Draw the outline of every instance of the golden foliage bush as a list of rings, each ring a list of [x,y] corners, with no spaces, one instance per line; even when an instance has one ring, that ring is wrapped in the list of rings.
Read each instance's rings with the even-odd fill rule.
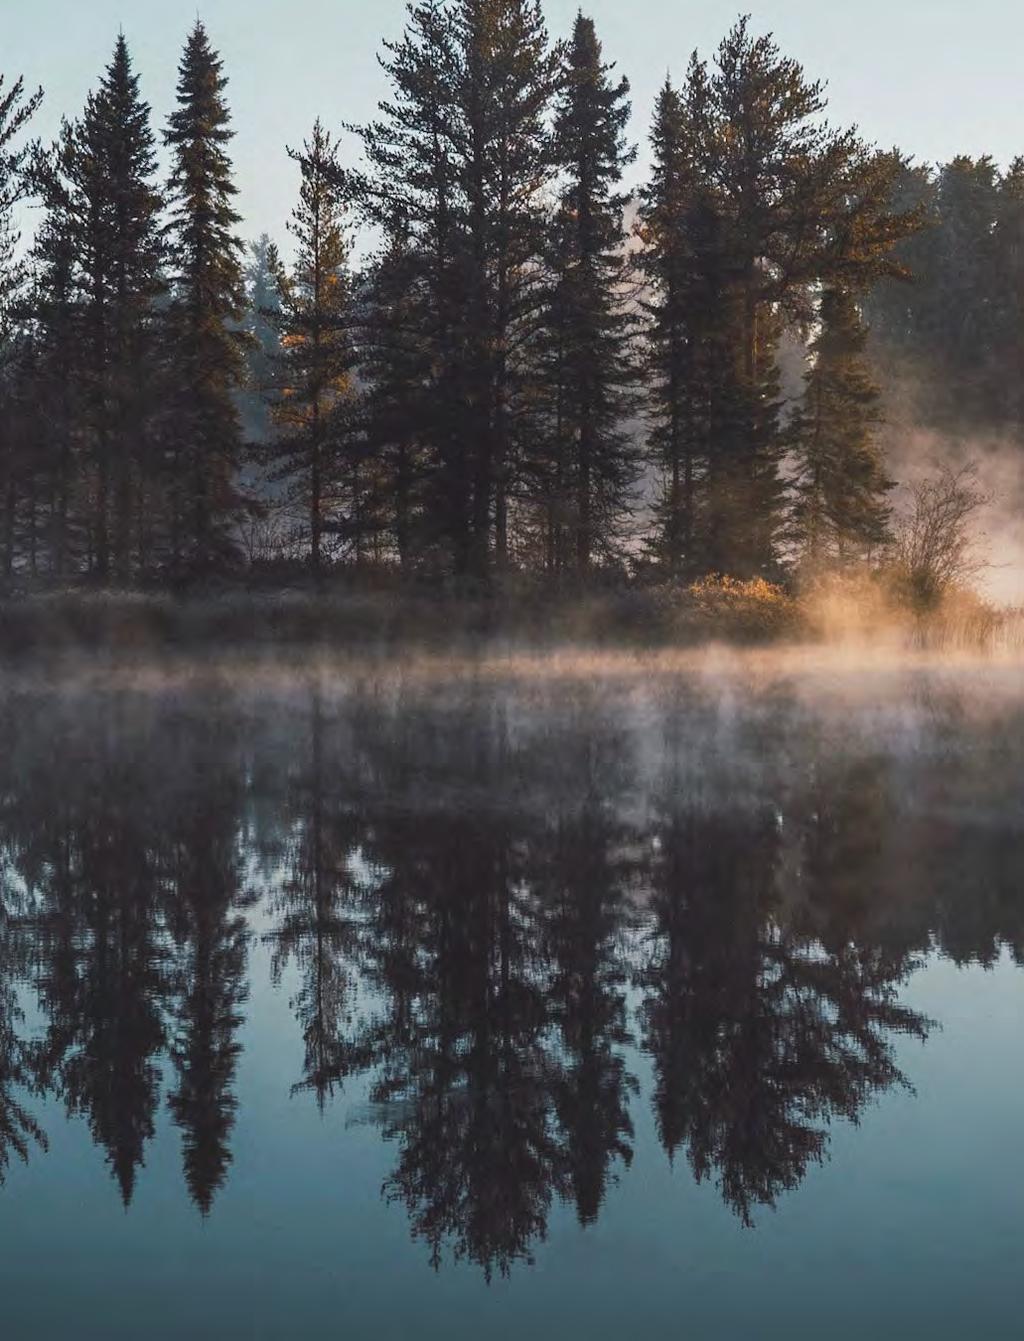
[[[787,636],[795,632],[799,623],[799,607],[783,588],[762,578],[744,580],[730,576],[712,575],[693,583],[683,590],[676,612],[677,629],[686,629],[701,637],[743,641],[768,640]]]

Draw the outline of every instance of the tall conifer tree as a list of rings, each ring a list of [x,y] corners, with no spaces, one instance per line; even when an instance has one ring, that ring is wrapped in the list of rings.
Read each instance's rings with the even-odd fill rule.
[[[420,413],[418,427],[425,459],[425,545],[435,547],[440,560],[462,575],[470,569],[473,443],[465,427],[469,369],[463,356],[467,270],[458,169],[462,138],[459,98],[461,62],[447,0],[424,0],[409,7],[407,27],[400,41],[385,44],[382,65],[390,85],[388,99],[380,104],[378,120],[361,129],[367,164],[365,172],[352,175],[352,190],[362,213],[387,239],[380,262],[386,273],[400,269],[407,292],[401,317],[390,302],[388,320],[371,325],[370,358],[390,360],[396,351],[394,321],[401,323],[401,349],[417,352],[423,364],[417,395],[396,385],[390,411],[378,400],[373,433],[383,428],[382,413],[392,418],[389,435],[407,434],[410,414]]]
[[[464,128],[463,147],[457,161],[462,200],[467,268],[465,354],[469,374],[467,430],[475,444],[472,475],[472,572],[485,576],[493,562],[501,570],[508,563],[510,507],[521,445],[518,428],[529,367],[522,348],[536,330],[546,223],[544,193],[553,171],[547,118],[560,76],[560,52],[551,48],[538,0],[458,0],[453,12],[460,63],[459,119]]]
[[[232,203],[236,194],[227,147],[233,135],[224,94],[227,81],[202,23],[198,20],[188,39],[179,68],[176,109],[163,137],[172,154],[170,248],[172,268],[171,348],[174,403],[173,445],[170,454],[172,504],[171,561],[201,573],[234,556],[231,524],[237,505],[233,479],[240,459],[241,432],[234,394],[243,379],[242,337],[236,326],[243,310],[242,245],[235,231],[239,218]]]
[[[558,55],[551,50],[537,0],[429,0],[413,6],[403,40],[386,48],[385,68],[393,87],[378,121],[363,131],[370,171],[355,186],[367,215],[383,227],[398,214],[409,228],[408,252],[418,260],[422,338],[432,382],[429,434],[438,536],[456,573],[485,577],[494,563],[502,568],[510,555],[510,527],[524,427],[523,407],[529,381],[527,347],[537,331],[546,225],[544,195],[552,174],[548,115],[558,75]]]
[[[641,303],[646,319],[643,365],[650,459],[659,476],[649,547],[653,561],[670,576],[694,575],[701,563],[700,506],[709,450],[708,433],[709,376],[716,347],[712,328],[719,317],[716,267],[711,263],[717,215],[708,205],[709,185],[697,175],[697,148],[707,91],[703,68],[694,64],[683,91],[677,90],[667,78],[656,102],[651,133],[652,174],[640,194],[637,228],[641,247],[636,258],[645,287]]]
[[[565,58],[554,128],[554,155],[564,180],[551,232],[552,291],[545,313],[543,343],[546,348],[552,407],[549,457],[539,476],[548,502],[548,565],[557,571],[568,567],[585,576],[595,557],[614,553],[630,511],[631,489],[636,473],[633,449],[623,422],[630,406],[632,320],[623,288],[625,278],[623,169],[636,156],[624,139],[630,111],[628,80],[611,80],[612,66],[604,64],[593,21],[579,13]]]
[[[17,140],[38,107],[42,97],[41,91],[26,96],[23,78],[5,87],[5,76],[0,72],[0,570],[8,577],[13,571],[22,455],[14,408],[20,389],[16,364],[21,345],[13,310],[24,282],[24,269],[17,257],[17,237],[13,217],[13,209],[26,190],[25,171],[28,148]]]
[[[77,246],[63,183],[50,172],[36,177],[45,212],[31,251],[34,281],[30,305],[35,325],[38,356],[36,391],[50,457],[50,563],[55,576],[64,577],[81,558],[81,486],[84,418],[82,401],[79,297],[76,272]]]
[[[149,106],[139,96],[139,77],[133,70],[125,38],[121,34],[100,90],[108,179],[109,259],[112,306],[110,388],[114,465],[114,558],[116,570],[123,579],[129,575],[133,551],[143,565],[147,560],[144,513],[154,500],[146,487],[154,466],[152,417],[157,387],[158,336],[153,305],[165,289],[162,276],[163,246],[159,223],[162,200],[153,183],[156,164]]]
[[[431,430],[434,423],[429,343],[424,336],[432,321],[426,310],[427,290],[421,279],[420,259],[411,248],[408,229],[398,216],[387,226],[385,244],[367,276],[365,344],[360,372],[366,383],[364,395],[367,448],[373,466],[375,490],[370,503],[379,538],[388,537],[403,573],[434,552],[440,527],[429,506],[437,497],[438,454]]]
[[[162,200],[153,183],[156,164],[149,106],[140,98],[138,75],[134,73],[123,33],[97,92],[90,100],[79,133],[79,151],[91,167],[82,173],[87,191],[96,197],[87,203],[88,235],[95,234],[94,275],[89,297],[97,346],[95,352],[96,401],[102,420],[96,430],[103,443],[103,473],[109,476],[111,537],[107,543],[107,516],[101,518],[104,548],[101,571],[105,571],[108,547],[113,568],[122,580],[129,576],[134,551],[147,548],[141,541],[146,477],[153,467],[150,425],[156,385],[157,340],[153,306],[163,287],[161,274],[162,242],[159,219]]]
[[[331,515],[347,485],[350,504],[359,505],[359,483],[352,480],[355,464],[351,450],[352,430],[345,413],[352,400],[351,370],[353,365],[347,248],[343,228],[343,208],[337,143],[317,120],[301,151],[289,151],[301,172],[300,196],[289,226],[296,242],[297,254],[292,270],[281,278],[281,343],[274,414],[281,431],[271,448],[277,462],[276,478],[288,480],[291,497],[303,510],[308,528],[309,560],[313,572],[320,573],[324,560],[323,544],[326,526],[338,530],[339,518]]]
[[[854,295],[845,290],[830,288],[821,296],[819,331],[811,349],[813,363],[807,375],[803,400],[791,426],[797,466],[794,517],[801,561],[813,573],[826,565],[863,559],[887,540],[890,508],[886,500],[893,483],[886,474],[874,433],[879,419],[879,393],[864,358],[867,336]]]

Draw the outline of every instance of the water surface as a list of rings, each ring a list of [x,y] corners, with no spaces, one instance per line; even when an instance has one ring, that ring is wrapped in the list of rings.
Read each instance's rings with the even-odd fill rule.
[[[1008,1337],[1019,1327],[1024,1108],[1024,678],[1016,666],[716,657],[682,660],[562,656],[447,663],[230,661],[8,674],[0,682],[0,1158],[0,1266],[5,1338],[480,1338]]]

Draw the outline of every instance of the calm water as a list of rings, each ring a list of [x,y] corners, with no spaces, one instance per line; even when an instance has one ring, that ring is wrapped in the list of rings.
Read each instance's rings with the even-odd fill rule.
[[[617,1338],[1000,1338],[1020,1335],[1024,1207],[1024,677],[1019,669],[766,664],[638,665],[616,660],[472,665],[203,665],[62,677],[9,673],[0,683],[0,1325],[5,1341],[52,1338]]]

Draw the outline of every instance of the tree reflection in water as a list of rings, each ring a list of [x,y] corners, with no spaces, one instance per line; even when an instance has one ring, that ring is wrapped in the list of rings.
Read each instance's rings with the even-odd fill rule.
[[[748,1225],[827,1155],[830,1122],[856,1121],[875,1095],[906,1082],[892,1056],[898,1035],[928,1036],[928,1022],[900,1003],[901,989],[928,952],[991,963],[1005,945],[1024,963],[1021,825],[1001,800],[1024,747],[1021,719],[972,722],[957,706],[926,700],[916,747],[858,733],[829,713],[809,714],[785,686],[736,713],[695,685],[633,687],[292,679],[271,694],[249,700],[213,676],[158,693],[4,692],[0,704],[8,750],[0,762],[0,1172],[47,1149],[37,1102],[47,1096],[85,1120],[128,1205],[163,1103],[181,1133],[184,1182],[204,1216],[228,1178],[252,937],[263,937],[297,1023],[302,1065],[292,1089],[327,1110],[354,1076],[366,1076],[380,1134],[396,1151],[383,1194],[403,1207],[434,1264],[465,1258],[491,1276],[533,1259],[558,1202],[589,1226],[634,1156],[639,1054],[650,1056],[656,1132],[666,1153],[715,1185]],[[969,770],[935,768],[935,751],[962,752],[962,732],[972,732]]]

